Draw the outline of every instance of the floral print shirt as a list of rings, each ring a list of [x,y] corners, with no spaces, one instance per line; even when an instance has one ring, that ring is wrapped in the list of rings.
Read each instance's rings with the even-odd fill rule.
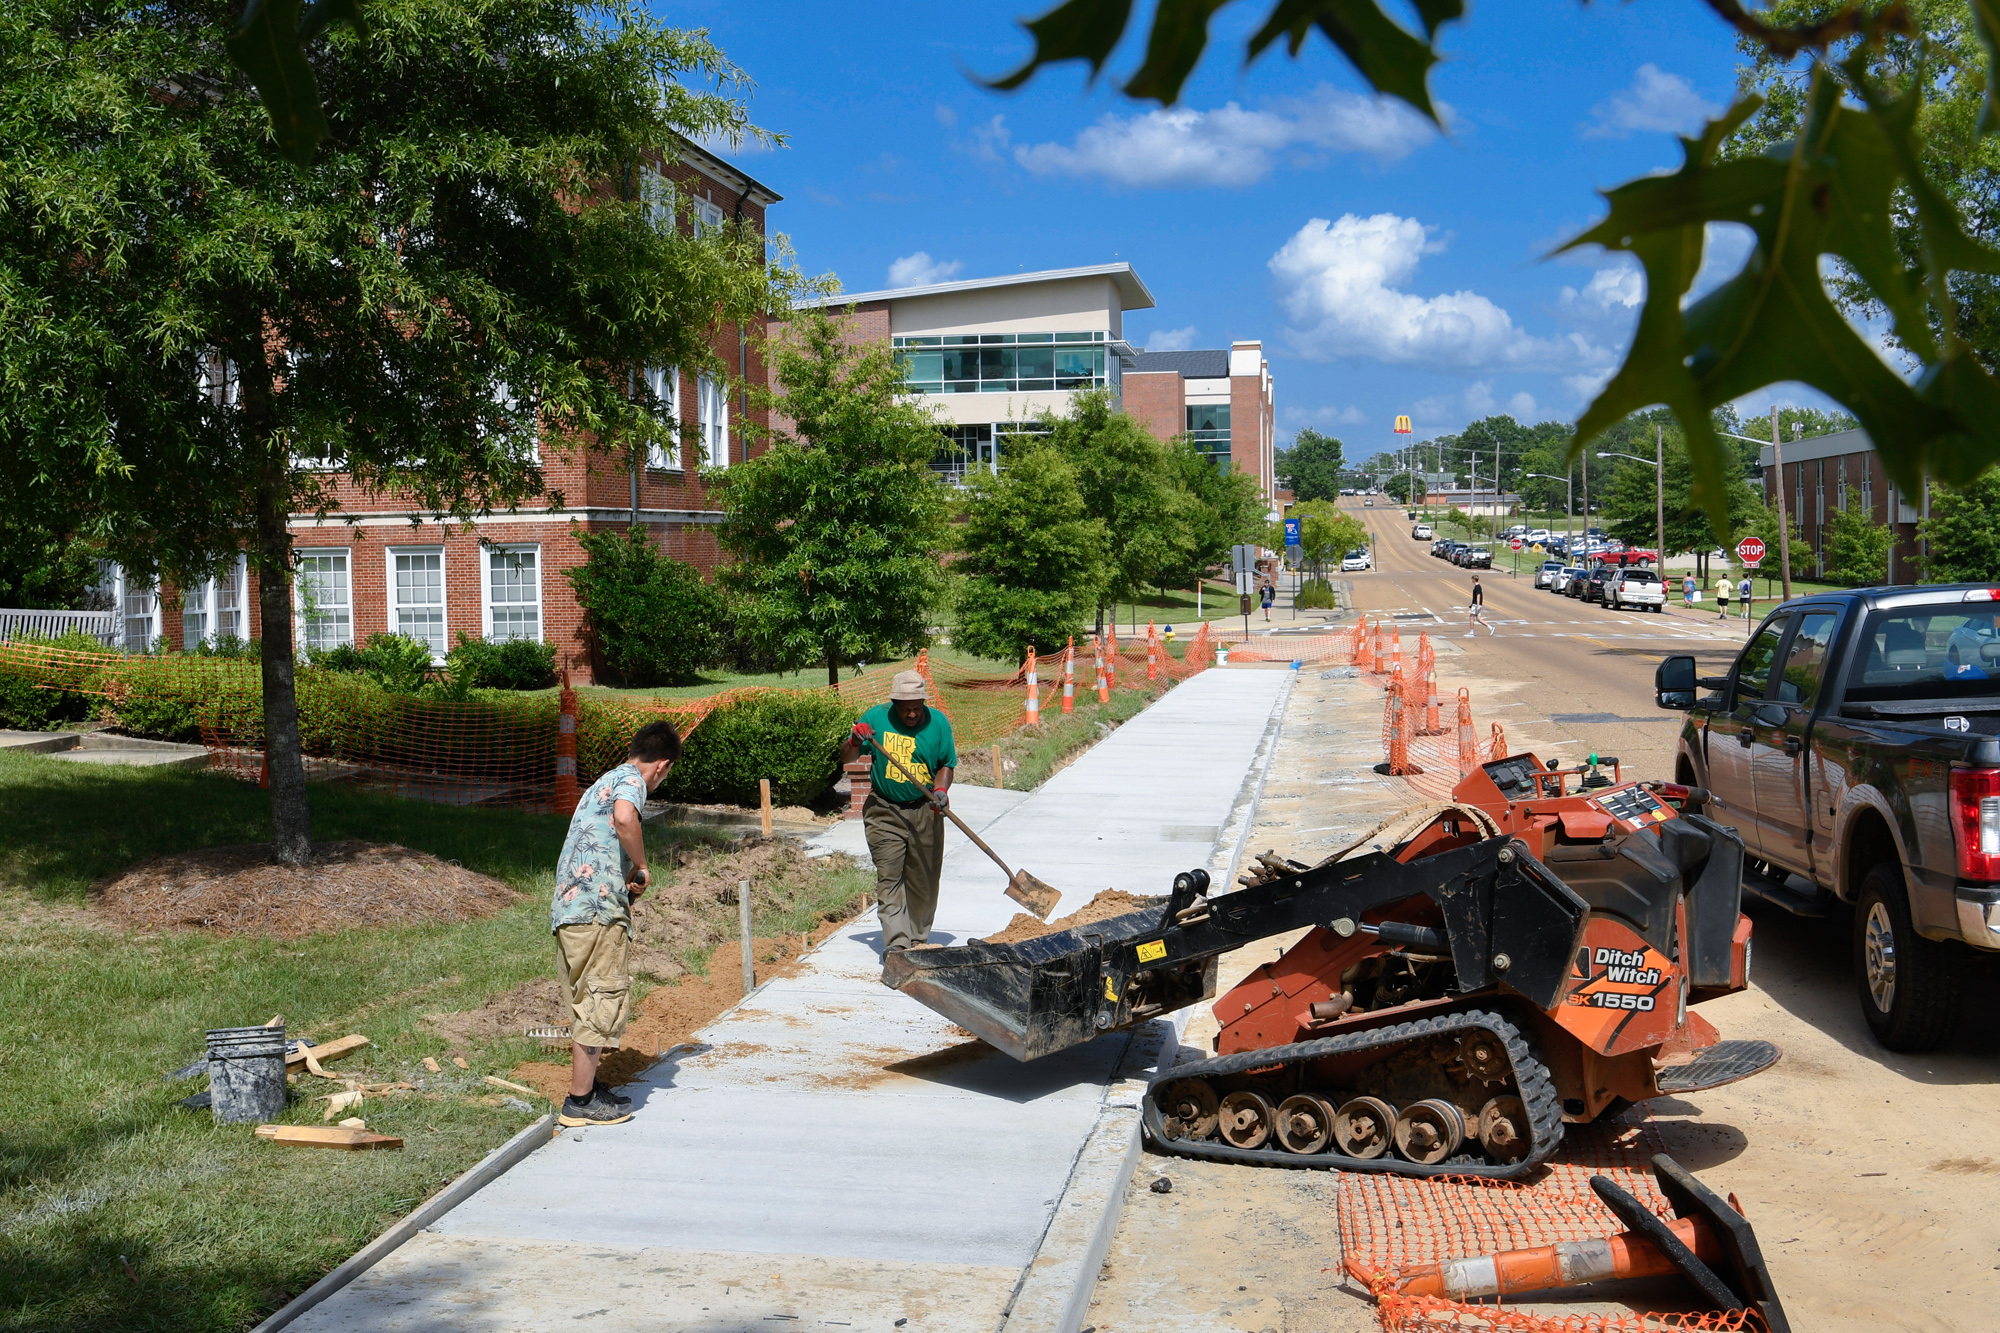
[[[571,924],[624,924],[630,935],[629,898],[626,885],[632,865],[619,842],[611,819],[616,801],[625,799],[642,812],[647,796],[646,785],[636,765],[628,762],[605,773],[583,794],[575,810],[558,863],[551,909],[551,932]]]

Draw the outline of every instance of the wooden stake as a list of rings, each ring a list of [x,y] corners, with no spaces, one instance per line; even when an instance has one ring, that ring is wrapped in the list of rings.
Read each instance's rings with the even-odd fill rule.
[[[750,880],[739,881],[739,922],[743,979],[743,993],[746,997],[755,988],[753,952],[751,932],[751,889]]]
[[[762,777],[759,781],[760,789],[760,808],[762,837],[769,839],[773,834],[773,817],[770,780]]]
[[[991,759],[994,785],[996,789],[1004,787],[1004,770],[1001,749],[997,743],[991,747]]]

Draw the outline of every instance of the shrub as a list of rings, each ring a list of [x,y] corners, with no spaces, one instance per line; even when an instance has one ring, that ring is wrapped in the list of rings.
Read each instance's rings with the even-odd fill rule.
[[[135,734],[169,741],[197,743],[202,740],[200,726],[202,708],[197,699],[178,690],[148,681],[132,684],[115,706],[118,726]]]
[[[399,634],[379,633],[370,637],[360,656],[361,670],[385,692],[405,695],[417,693],[428,679],[433,667],[432,651],[425,641]]]
[[[338,644],[330,647],[315,647],[306,649],[304,655],[308,666],[332,672],[349,673],[360,673],[366,668],[362,651],[351,644]]]
[[[1324,579],[1308,579],[1303,581],[1298,590],[1296,604],[1300,609],[1335,608],[1338,604],[1337,596],[1331,583]]]
[[[852,707],[833,695],[803,691],[769,691],[723,705],[705,719],[688,738],[684,751],[662,787],[665,799],[755,804],[759,798],[759,778],[771,779],[774,803],[804,805],[826,791],[839,778],[835,752],[856,715]]]
[[[517,638],[495,643],[461,634],[447,659],[451,678],[467,687],[512,690],[532,690],[546,688],[555,682],[556,647],[551,644]]]
[[[232,634],[218,636],[212,641],[202,640],[193,649],[191,655],[232,660],[261,661],[261,641],[256,638],[245,639]]]
[[[70,691],[41,688],[35,678],[0,668],[0,729],[38,731],[55,729],[64,723],[83,721],[90,716],[93,701],[90,697]]]
[[[716,664],[723,644],[718,628],[729,609],[721,593],[705,582],[692,566],[662,554],[643,527],[633,526],[622,532],[579,533],[579,541],[588,556],[585,564],[565,571],[586,610],[602,661],[627,685],[674,685],[692,683],[700,671]]]

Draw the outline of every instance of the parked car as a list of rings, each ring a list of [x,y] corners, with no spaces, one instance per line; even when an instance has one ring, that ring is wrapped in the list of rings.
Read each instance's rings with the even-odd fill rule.
[[[1462,553],[1458,562],[1462,567],[1470,569],[1479,568],[1491,569],[1493,560],[1493,553],[1490,547],[1478,545],[1469,545]]]
[[[1368,551],[1364,549],[1357,549],[1348,552],[1343,558],[1341,566],[1342,572],[1350,572],[1363,571],[1372,568],[1372,562]]]
[[[1514,524],[1503,530],[1499,535],[1501,539],[1506,540],[1524,536],[1529,531],[1528,524]]]
[[[1552,534],[1545,528],[1535,528],[1529,530],[1525,535],[1524,540],[1531,545],[1545,546],[1551,539]]]
[[[1432,542],[1431,555],[1435,558],[1444,558],[1448,548],[1451,544],[1450,539],[1439,537]]]
[[[1543,562],[1536,572],[1534,586],[1539,589],[1547,589],[1552,587],[1556,577],[1563,571],[1562,563],[1558,560],[1549,560]]]
[[[1631,607],[1663,613],[1666,600],[1666,586],[1656,571],[1642,568],[1627,568],[1618,571],[1606,581],[1605,589],[1609,604],[1616,610]]]
[[[1430,524],[1421,522],[1413,526],[1411,536],[1416,539],[1431,539],[1433,535],[1433,530]]]
[[[1854,905],[1851,955],[1861,1011],[1877,1039],[1892,1051],[1928,1051],[1949,1038],[1961,1015],[1964,977],[1977,958],[2000,955],[2000,664],[1984,648],[2000,610],[2000,588],[1959,584],[1867,589],[1797,598],[1771,611],[1725,675],[1699,678],[1693,656],[1667,657],[1656,676],[1656,703],[1688,714],[1677,742],[1675,782],[1707,790],[1712,821],[1734,825],[1746,850],[1745,892],[1798,916],[1825,916],[1840,902]],[[1954,638],[1963,657],[1979,642],[1979,663],[1952,662]]]
[[[1580,596],[1587,603],[1593,602],[1606,603],[1606,583],[1618,575],[1617,567],[1603,564],[1596,564],[1591,568],[1590,573],[1586,576]]]
[[[1470,550],[1469,544],[1464,542],[1453,542],[1449,553],[1448,558],[1454,565],[1463,565],[1466,552]]]
[[[1566,584],[1564,591],[1566,596],[1579,599],[1585,598],[1590,576],[1594,566],[1577,565],[1573,567],[1572,575]]]
[[[1581,566],[1569,565],[1564,567],[1552,581],[1550,587],[1552,591],[1565,596],[1573,595],[1572,591],[1581,579],[1589,572]]]

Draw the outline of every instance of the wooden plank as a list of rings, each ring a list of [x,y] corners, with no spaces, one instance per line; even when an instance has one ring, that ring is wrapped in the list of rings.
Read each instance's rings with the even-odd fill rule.
[[[327,1061],[371,1043],[367,1037],[358,1034],[354,1034],[310,1047],[303,1046],[287,1055],[287,1065],[304,1065],[309,1052],[314,1061]]]
[[[543,1094],[536,1089],[494,1076],[483,1076],[483,1080],[490,1085],[539,1098],[543,1098]]]
[[[351,1151],[403,1147],[403,1139],[361,1130],[332,1127],[277,1125],[259,1125],[255,1131],[257,1136],[278,1144],[293,1146],[309,1146]]]

